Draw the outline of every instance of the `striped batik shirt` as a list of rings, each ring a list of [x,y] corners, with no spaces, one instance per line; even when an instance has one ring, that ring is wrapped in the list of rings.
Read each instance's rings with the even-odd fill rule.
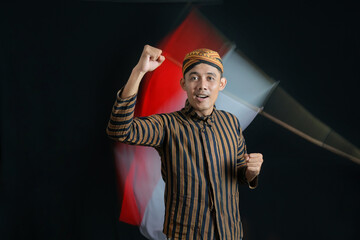
[[[110,138],[124,143],[155,147],[161,158],[161,173],[165,183],[165,215],[163,231],[168,238],[175,239],[241,239],[243,235],[239,209],[239,192],[238,188],[240,183],[247,183],[245,179],[246,166],[244,156],[246,149],[245,141],[237,117],[227,112],[214,109],[211,115],[204,117],[199,117],[187,100],[182,110],[173,113],[159,114],[146,117],[134,118],[134,111],[137,95],[122,99],[120,90],[115,101],[107,129],[107,133]],[[249,186],[253,189],[257,184],[257,177]]]

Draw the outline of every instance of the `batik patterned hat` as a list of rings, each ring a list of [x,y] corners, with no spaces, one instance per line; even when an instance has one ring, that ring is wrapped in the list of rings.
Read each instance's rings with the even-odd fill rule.
[[[182,71],[184,76],[188,71],[198,64],[203,63],[208,64],[216,68],[222,73],[223,73],[223,66],[222,61],[219,54],[215,51],[209,50],[211,49],[201,48],[203,49],[198,49],[191,52],[186,55],[183,61]]]

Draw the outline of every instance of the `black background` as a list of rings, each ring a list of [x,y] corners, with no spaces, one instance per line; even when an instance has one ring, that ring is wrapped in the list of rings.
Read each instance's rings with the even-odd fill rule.
[[[64,2],[50,1],[43,3],[29,1],[1,5],[1,176],[0,239],[142,239],[137,227],[118,222],[119,204],[111,140],[106,137],[105,129],[116,92],[126,81],[145,44],[155,45],[184,18],[190,7],[183,3],[164,3],[152,4],[80,1]],[[242,52],[272,78],[280,81],[280,85],[309,111],[355,145],[360,147],[359,129],[359,70],[360,56],[359,11],[354,2],[336,1],[225,1],[221,4],[194,4],[227,38],[233,41]],[[249,152],[263,152],[265,160],[258,189],[252,191],[244,187],[241,191],[241,212],[245,229],[245,240],[306,239],[359,239],[360,166],[312,144],[264,118],[260,114],[245,132]]]

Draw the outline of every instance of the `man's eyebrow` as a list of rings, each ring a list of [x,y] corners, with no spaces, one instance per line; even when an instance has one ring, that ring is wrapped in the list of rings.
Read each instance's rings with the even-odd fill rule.
[[[194,71],[195,72],[190,72],[189,75],[196,74],[194,75],[199,75],[199,73]]]

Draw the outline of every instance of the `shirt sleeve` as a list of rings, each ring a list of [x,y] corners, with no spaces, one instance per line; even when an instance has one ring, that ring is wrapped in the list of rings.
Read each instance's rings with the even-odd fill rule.
[[[136,94],[127,98],[121,98],[122,88],[118,93],[114,104],[112,110],[106,131],[108,136],[113,140],[129,144],[156,147],[160,146],[162,142],[164,134],[163,123],[162,118],[158,115],[154,115],[146,117],[134,117],[134,113],[137,96]]]
[[[258,176],[257,176],[250,182],[247,181],[245,173],[246,173],[247,167],[245,160],[245,155],[247,152],[246,144],[242,131],[242,130],[239,126],[239,131],[238,129],[239,134],[238,141],[237,160],[237,167],[239,179],[239,182],[243,184],[248,184],[248,185],[250,189],[254,189],[257,187],[258,183]]]

